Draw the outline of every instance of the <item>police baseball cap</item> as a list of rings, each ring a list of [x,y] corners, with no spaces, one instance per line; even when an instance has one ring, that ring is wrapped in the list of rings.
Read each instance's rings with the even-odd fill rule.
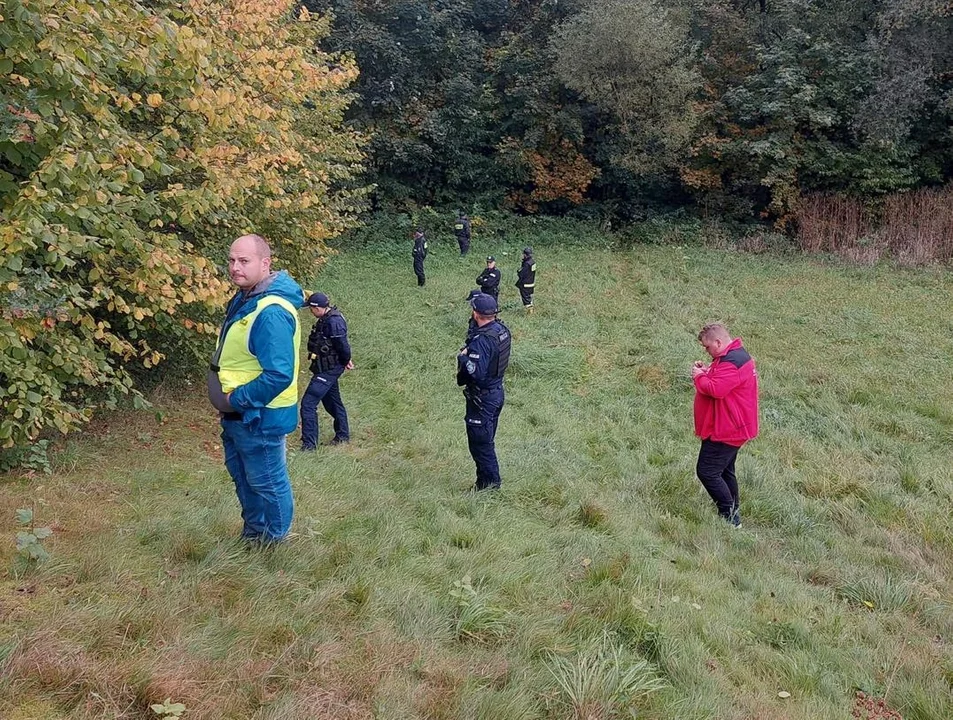
[[[326,308],[329,307],[329,298],[325,293],[317,292],[309,296],[306,304],[310,307]]]
[[[474,299],[478,295],[482,293],[482,289],[476,288],[471,290],[470,290],[466,299],[468,303]]]
[[[486,261],[487,263],[494,262],[496,261],[495,257],[491,255],[489,255],[488,257],[487,255]]]
[[[533,250],[531,246],[527,246],[523,248],[523,253],[528,255],[532,255],[533,254]]]
[[[481,292],[475,295],[470,302],[471,307],[478,313],[482,315],[492,315],[498,313],[497,300],[490,295]]]

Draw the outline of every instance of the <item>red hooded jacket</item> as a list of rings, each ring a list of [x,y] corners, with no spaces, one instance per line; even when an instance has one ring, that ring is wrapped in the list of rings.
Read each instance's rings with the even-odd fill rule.
[[[696,393],[694,403],[695,434],[700,437],[738,447],[758,435],[758,379],[754,360],[743,347],[741,339],[737,338],[730,343],[724,354],[713,360],[707,371],[694,378]]]

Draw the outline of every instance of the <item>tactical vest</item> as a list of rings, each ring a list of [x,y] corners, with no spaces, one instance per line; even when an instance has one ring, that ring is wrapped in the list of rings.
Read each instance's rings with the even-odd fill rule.
[[[497,352],[495,356],[493,367],[489,368],[489,375],[491,379],[502,380],[509,363],[511,348],[511,335],[507,327],[501,321],[497,320],[481,327],[474,327],[468,335],[467,344],[478,335],[483,335],[496,341]]]
[[[344,317],[336,307],[332,307],[316,324],[308,343],[308,349],[311,361],[311,372],[327,372],[341,365],[336,349],[332,345],[331,340],[325,333],[327,326],[327,320],[333,317]]]
[[[300,362],[298,350],[301,338],[300,325],[296,308],[288,300],[271,294],[260,299],[253,311],[230,326],[221,342],[222,346],[218,361],[218,375],[223,391],[227,394],[257,378],[264,371],[259,362],[249,349],[250,331],[258,315],[268,306],[278,305],[288,312],[294,320],[294,348],[295,364],[292,382],[268,404],[267,408],[281,408],[296,405],[298,398],[297,380]]]

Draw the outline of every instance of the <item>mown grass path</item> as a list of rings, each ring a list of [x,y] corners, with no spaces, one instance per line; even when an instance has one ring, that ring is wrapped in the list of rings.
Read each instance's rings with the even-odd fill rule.
[[[352,444],[290,457],[297,509],[292,542],[271,551],[249,551],[238,544],[239,514],[202,389],[156,397],[157,411],[109,417],[58,455],[52,476],[0,478],[0,562],[0,718],[150,718],[149,704],[169,699],[187,705],[186,718],[478,718],[489,720],[638,717],[657,720],[850,719],[857,689],[882,698],[908,720],[953,719],[953,473],[949,467],[953,433],[953,297],[947,272],[846,268],[815,261],[679,247],[639,247],[631,250],[551,249],[529,236],[493,245],[476,236],[470,258],[459,259],[449,243],[433,242],[426,288],[416,288],[408,248],[349,251],[333,259],[314,287],[330,293],[348,319],[357,368],[341,381],[354,432]],[[742,451],[739,464],[745,529],[736,532],[718,519],[695,477],[688,365],[702,355],[694,336],[701,323],[724,319],[757,359],[762,386],[762,436]],[[467,293],[487,251],[498,256],[504,275],[503,306],[516,343],[497,443],[505,486],[497,496],[469,495],[473,472],[462,427],[463,402],[453,380],[454,356],[465,334]],[[54,527],[49,562],[30,572],[16,562],[14,509],[33,505],[38,523]],[[513,284],[520,246],[536,244],[540,272],[536,315],[523,316]],[[322,444],[330,440],[328,417],[321,414]]]

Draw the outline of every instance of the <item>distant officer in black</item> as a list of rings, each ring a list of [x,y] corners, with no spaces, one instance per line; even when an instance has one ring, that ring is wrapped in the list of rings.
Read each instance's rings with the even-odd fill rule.
[[[318,431],[317,408],[322,403],[333,419],[334,436],[331,442],[337,444],[349,442],[349,427],[346,409],[341,398],[338,381],[345,370],[353,369],[345,319],[336,306],[330,306],[328,295],[318,292],[308,298],[307,305],[317,320],[308,338],[308,351],[311,362],[310,369],[313,376],[301,401],[302,451],[314,451],[318,443]]]
[[[476,466],[475,490],[498,489],[502,483],[495,448],[495,436],[499,417],[504,404],[503,378],[510,358],[511,338],[509,331],[496,317],[498,311],[496,299],[481,292],[470,301],[473,321],[466,342],[457,359],[457,383],[464,388],[466,403],[465,419],[469,450]]]
[[[491,296],[495,299],[498,299],[499,287],[501,276],[501,272],[496,266],[496,262],[494,256],[488,256],[486,260],[486,267],[476,279],[476,283],[480,286],[482,292]]]
[[[468,252],[470,247],[471,231],[471,227],[469,219],[462,210],[458,210],[454,227],[454,231],[460,248],[460,252],[461,256],[465,256]]]
[[[528,246],[523,249],[522,263],[518,273],[518,278],[516,284],[520,294],[523,305],[528,313],[533,313],[533,295],[535,287],[536,269],[536,265],[533,255],[533,249]]]
[[[424,261],[428,252],[428,245],[422,228],[418,227],[415,231],[414,236],[414,244],[412,253],[413,257],[413,265],[414,271],[417,277],[418,285],[420,287],[425,285]]]

